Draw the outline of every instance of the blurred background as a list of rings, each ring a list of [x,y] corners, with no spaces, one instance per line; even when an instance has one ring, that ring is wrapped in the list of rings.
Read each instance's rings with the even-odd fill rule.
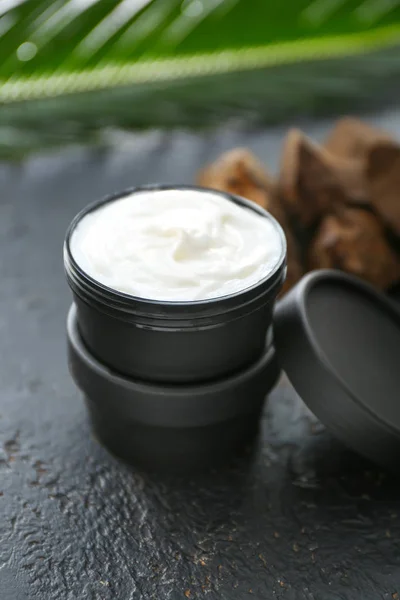
[[[366,110],[395,102],[399,91],[400,53],[400,0],[207,0],[206,0],[0,0],[0,153],[3,158],[18,157],[34,150],[73,143],[108,144],[115,138],[109,132],[122,129],[169,128],[210,128],[223,123],[272,124],[303,116],[327,115]]]

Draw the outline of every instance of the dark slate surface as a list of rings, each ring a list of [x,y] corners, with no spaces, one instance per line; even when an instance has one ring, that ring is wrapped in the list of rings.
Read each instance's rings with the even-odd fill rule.
[[[190,182],[198,166],[235,144],[248,144],[275,167],[284,128],[248,134],[233,129],[199,137],[183,133],[117,137],[115,151],[70,150],[50,156],[32,158],[23,164],[0,166],[0,596],[1,600],[115,600],[201,598],[230,600],[284,598],[288,600],[368,600],[400,598],[400,505],[397,480],[340,446],[308,412],[285,381],[272,394],[263,419],[261,439],[254,453],[222,471],[177,480],[141,474],[116,461],[93,439],[80,395],[69,377],[66,364],[64,321],[71,298],[63,277],[61,251],[64,230],[75,213],[88,202],[105,193],[131,185],[153,181]],[[400,132],[400,116],[392,112],[375,119]],[[321,137],[330,123],[302,124],[308,133]]]

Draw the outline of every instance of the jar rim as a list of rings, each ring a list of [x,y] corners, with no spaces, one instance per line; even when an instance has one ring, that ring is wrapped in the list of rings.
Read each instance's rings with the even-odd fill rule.
[[[253,296],[259,287],[272,287],[276,283],[282,282],[286,269],[286,253],[287,247],[285,235],[279,223],[271,214],[255,203],[238,195],[193,185],[148,184],[129,188],[108,195],[91,203],[81,210],[72,220],[66,232],[64,243],[64,264],[69,284],[77,293],[86,291],[91,296],[96,297],[102,303],[118,306],[124,311],[129,311],[129,306],[141,312],[147,307],[146,313],[154,311],[194,311],[198,309],[209,310],[213,313],[229,311],[229,305],[241,298],[240,304]],[[151,191],[163,191],[188,190],[216,194],[238,205],[252,210],[270,221],[279,236],[281,249],[280,254],[272,270],[253,284],[226,295],[198,300],[162,300],[136,296],[117,290],[102,283],[91,276],[83,269],[75,259],[71,250],[71,238],[77,226],[83,218],[107,204],[132,194]],[[220,305],[222,310],[217,310]]]

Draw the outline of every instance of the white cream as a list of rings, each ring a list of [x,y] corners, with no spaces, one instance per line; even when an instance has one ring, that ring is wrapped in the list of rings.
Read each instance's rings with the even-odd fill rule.
[[[135,296],[149,299],[175,301],[193,301],[228,295],[253,285],[273,270],[282,254],[282,243],[279,232],[272,222],[249,209],[241,207],[215,193],[190,190],[162,190],[138,192],[109,203],[85,216],[78,224],[71,237],[71,251],[76,262],[89,276],[111,288]]]

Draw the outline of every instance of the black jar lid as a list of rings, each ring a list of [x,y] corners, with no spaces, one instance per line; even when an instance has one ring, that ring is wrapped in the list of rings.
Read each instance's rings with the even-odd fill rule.
[[[318,271],[306,276],[276,305],[274,321],[274,338],[279,360],[297,392],[312,411],[336,437],[349,447],[377,463],[390,468],[397,467],[400,454],[400,311],[390,299],[356,278],[334,271]]]

